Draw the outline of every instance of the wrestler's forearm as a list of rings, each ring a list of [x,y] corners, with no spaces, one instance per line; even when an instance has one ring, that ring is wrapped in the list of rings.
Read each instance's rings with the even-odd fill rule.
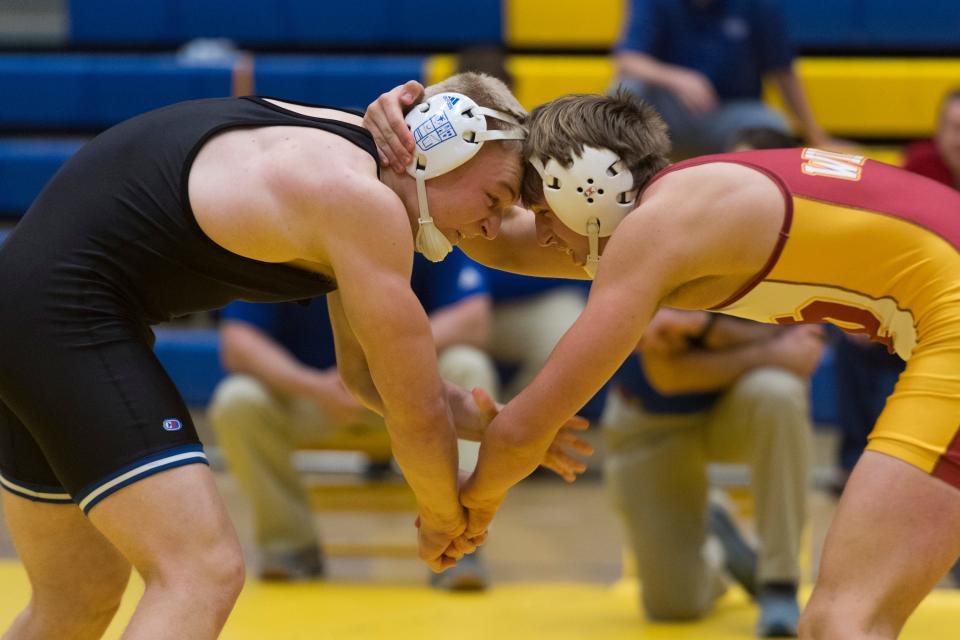
[[[481,503],[501,500],[509,488],[531,473],[541,461],[560,428],[597,393],[631,351],[652,311],[643,310],[636,323],[618,323],[618,319],[630,317],[630,313],[617,313],[617,308],[600,303],[590,306],[561,340],[543,368],[527,388],[506,406],[487,428],[483,438],[476,470],[460,496],[467,508],[471,500]]]
[[[294,396],[314,396],[318,388],[317,379],[326,374],[302,363],[274,339],[259,328],[244,321],[228,320],[222,324],[220,336],[221,340],[221,359],[226,370],[233,374],[241,374],[253,377],[266,386],[278,393]]]
[[[385,419],[391,438],[392,453],[406,480],[413,490],[416,497],[421,518],[429,522],[434,529],[446,530],[448,525],[454,528],[460,521],[456,482],[458,463],[456,436],[451,426],[446,411],[438,406],[437,411],[419,418],[398,418],[387,412]]]
[[[448,526],[453,527],[463,520],[459,505],[457,479],[458,460],[456,438],[444,384],[438,375],[436,357],[429,331],[414,330],[414,318],[396,318],[388,327],[385,320],[379,324],[385,341],[371,351],[368,361],[372,378],[383,402],[385,422],[390,436],[393,455],[417,498],[421,518],[437,530],[446,530]]]
[[[464,503],[468,506],[471,498],[482,503],[499,502],[513,486],[533,472],[539,465],[559,429],[544,428],[535,430],[514,428],[523,418],[517,415],[517,411],[510,411],[508,406],[487,428],[482,441],[477,465],[463,493],[467,497]]]
[[[652,85],[669,89],[678,71],[684,70],[683,68],[661,62],[653,56],[636,51],[622,50],[616,54],[615,61],[618,71],[621,75],[648,83]]]
[[[704,347],[711,350],[719,350],[752,343],[769,340],[784,330],[782,326],[762,323],[731,316],[719,315],[714,324],[704,339]]]
[[[718,351],[691,350],[683,353],[666,355],[652,354],[641,354],[643,367],[651,385],[661,394],[672,395],[720,391],[731,386],[745,373],[757,367],[768,363],[771,359],[765,341],[736,346]]]
[[[430,324],[438,354],[452,346],[472,346],[483,350],[487,347],[491,327],[492,301],[489,295],[480,293],[441,308],[430,314]]]
[[[828,138],[826,133],[820,126],[816,120],[800,81],[792,67],[774,73],[774,78],[789,109],[796,118],[803,130],[806,143],[816,146],[826,143]]]

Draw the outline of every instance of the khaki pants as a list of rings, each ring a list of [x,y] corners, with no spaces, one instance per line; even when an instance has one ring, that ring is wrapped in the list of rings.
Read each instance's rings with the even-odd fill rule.
[[[653,619],[690,619],[704,616],[724,587],[719,568],[708,563],[705,552],[708,481],[707,466],[709,461],[743,462],[750,466],[759,544],[758,582],[796,582],[799,578],[798,552],[805,518],[809,467],[810,432],[807,382],[790,373],[775,368],[760,368],[745,375],[707,412],[684,415],[661,415],[646,413],[637,402],[611,392],[602,422],[606,445],[605,474],[609,491],[625,525],[628,544],[636,558],[644,608]]]
[[[495,304],[494,308],[490,344],[490,352],[497,361],[517,365],[518,369],[504,393],[504,401],[514,398],[539,372],[559,340],[574,322],[585,307],[586,297],[582,290],[569,287],[559,287],[535,296],[526,297]]]
[[[360,424],[337,425],[313,403],[305,399],[277,395],[250,376],[236,375],[226,378],[217,388],[207,412],[229,467],[252,506],[257,543],[261,553],[278,554],[300,550],[319,543],[306,493],[293,464],[292,455],[297,449],[345,439],[341,435],[346,431],[353,440],[376,437],[387,443],[385,426],[381,417],[369,411]],[[446,380],[465,388],[481,387],[496,395],[497,375],[490,359],[482,350],[456,345],[445,350],[439,359],[440,374]],[[478,443],[460,441],[461,467],[472,469],[476,462]]]

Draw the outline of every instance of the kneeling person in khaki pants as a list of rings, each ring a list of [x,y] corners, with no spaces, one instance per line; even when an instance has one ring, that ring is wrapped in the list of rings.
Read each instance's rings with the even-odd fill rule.
[[[809,434],[808,380],[822,352],[818,326],[780,328],[708,313],[660,309],[635,353],[619,371],[603,420],[607,452],[605,471],[608,487],[625,524],[628,544],[636,557],[644,610],[653,620],[693,620],[706,616],[725,587],[722,563],[755,598],[761,608],[757,634],[763,637],[795,636],[799,612],[796,599],[799,545],[806,512]],[[760,546],[756,555],[746,546],[722,508],[707,506],[707,462],[745,462],[750,468]],[[705,547],[708,528],[719,537],[726,555],[725,562],[711,563]]]
[[[322,556],[307,496],[291,457],[297,449],[340,440],[375,435],[389,456],[388,442],[382,417],[364,408],[344,386],[336,368],[333,339],[324,299],[314,299],[309,305],[232,303],[224,312],[221,347],[224,364],[230,375],[217,387],[208,413],[230,468],[252,506],[261,577],[271,579],[302,579],[322,576]],[[496,396],[497,378],[491,361],[484,351],[490,327],[490,300],[484,274],[457,249],[441,263],[431,263],[417,254],[410,284],[428,313],[438,351],[440,376],[464,389],[479,387]],[[473,556],[466,557],[457,566],[432,579],[441,586],[483,586],[485,575]],[[476,461],[476,444],[461,441],[460,464],[471,470]]]

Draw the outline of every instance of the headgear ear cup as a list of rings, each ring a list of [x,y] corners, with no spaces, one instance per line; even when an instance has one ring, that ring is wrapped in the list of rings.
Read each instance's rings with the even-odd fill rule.
[[[452,249],[451,244],[435,225],[429,213],[425,181],[453,170],[473,158],[487,140],[521,140],[525,138],[525,131],[513,116],[496,110],[478,106],[471,98],[459,93],[440,93],[413,108],[405,118],[414,137],[416,148],[413,158],[406,171],[416,179],[419,211],[419,227],[416,240],[416,249],[430,260],[436,262],[441,261]],[[512,126],[503,130],[487,130],[487,117],[498,119]]]
[[[545,199],[556,217],[566,226],[577,233],[588,237],[590,244],[585,270],[593,278],[599,261],[599,238],[610,236],[622,220],[634,207],[634,201],[637,195],[632,174],[621,159],[611,150],[585,146],[581,154],[574,156],[571,165],[565,168],[557,159],[548,158],[546,164],[534,156],[529,160],[542,178]]]

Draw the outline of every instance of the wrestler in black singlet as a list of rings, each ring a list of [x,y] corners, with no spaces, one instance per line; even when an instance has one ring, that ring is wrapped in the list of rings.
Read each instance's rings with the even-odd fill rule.
[[[225,250],[207,237],[196,223],[188,198],[187,182],[191,165],[204,142],[218,132],[235,127],[306,126],[341,135],[378,159],[375,145],[367,130],[353,124],[301,115],[259,98],[226,98],[180,103],[133,118],[99,135],[69,160],[51,180],[0,249],[0,482],[7,490],[31,500],[78,503],[86,513],[97,502],[123,486],[166,468],[206,461],[187,408],[154,355],[149,325],[191,312],[218,308],[235,299],[273,302],[305,299],[335,290],[336,283],[319,274],[288,266],[249,259]]]

